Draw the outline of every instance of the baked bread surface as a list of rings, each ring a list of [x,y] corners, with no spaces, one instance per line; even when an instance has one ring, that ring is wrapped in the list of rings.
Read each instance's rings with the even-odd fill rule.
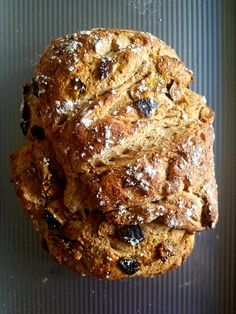
[[[218,219],[217,192],[214,169],[213,150],[214,131],[212,126],[214,114],[204,97],[192,91],[189,87],[193,74],[179,59],[174,50],[151,34],[127,30],[94,29],[89,31],[72,34],[52,41],[40,59],[31,82],[24,86],[21,127],[30,142],[12,156],[12,171],[15,184],[24,207],[26,207],[43,238],[47,241],[50,252],[58,260],[74,269],[88,273],[81,265],[88,263],[90,270],[95,259],[93,274],[102,278],[107,271],[110,279],[122,277],[121,267],[117,267],[119,259],[134,259],[137,263],[135,276],[151,276],[175,267],[190,253],[193,245],[194,232],[214,227]],[[126,230],[130,226],[139,226],[146,238],[134,247],[121,241],[116,230]],[[48,229],[43,212],[51,203],[56,212],[52,212],[53,217],[59,213],[59,222],[64,226],[55,232]],[[170,256],[165,262],[155,257],[157,247],[165,244],[170,238],[179,254]],[[67,257],[69,246],[62,237],[75,244],[79,258]],[[104,247],[100,242],[99,229],[101,224],[112,230],[103,237]],[[112,252],[114,261],[104,268],[100,267],[104,262],[103,256]],[[37,176],[32,175],[31,164],[35,165]],[[83,242],[84,232],[87,232],[88,241]],[[112,246],[118,247],[116,254],[112,250]],[[144,254],[143,260],[139,254]]]
[[[64,184],[64,178],[59,168],[54,155],[47,140],[37,143],[29,143],[12,155],[13,177],[18,195],[27,214],[31,219],[35,228],[39,231],[44,245],[58,262],[84,274],[93,275],[99,278],[115,279],[132,276],[153,276],[178,267],[185,260],[192,250],[194,243],[194,235],[182,230],[176,230],[169,228],[157,219],[149,223],[138,225],[115,225],[106,220],[103,214],[98,211],[79,213],[72,213],[64,206],[61,190]]]

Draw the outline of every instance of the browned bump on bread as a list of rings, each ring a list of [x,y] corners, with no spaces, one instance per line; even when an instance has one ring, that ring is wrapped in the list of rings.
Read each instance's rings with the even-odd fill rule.
[[[186,213],[186,219],[182,215],[177,224],[173,225],[173,227],[201,230],[205,228],[206,224],[201,224],[201,215],[205,212],[206,200],[206,193],[208,194],[210,207],[212,217],[208,216],[209,222],[213,226],[217,220],[217,202],[216,185],[214,177],[214,170],[211,166],[213,162],[213,156],[211,151],[212,143],[212,128],[208,128],[194,133],[192,129],[185,135],[185,141],[182,135],[180,141],[174,142],[172,149],[162,146],[160,150],[157,149],[155,153],[149,151],[143,156],[139,158],[136,155],[136,161],[126,159],[126,164],[117,165],[97,175],[91,174],[81,174],[71,180],[66,188],[64,196],[66,206],[72,211],[82,210],[86,207],[91,209],[98,208],[108,215],[111,220],[113,217],[115,222],[127,224],[138,218],[140,222],[150,221],[159,216],[159,205],[165,198],[166,208],[165,213],[171,211],[169,204],[171,197],[183,193],[186,199],[196,199],[194,203],[198,223],[188,227],[186,224],[191,221],[191,213]],[[188,211],[189,207],[183,205],[183,211]],[[182,211],[176,204],[175,211]],[[86,194],[89,189],[90,192],[86,198]],[[85,189],[83,196],[80,194]]]
[[[89,166],[88,161],[95,166],[99,159],[103,160],[109,155],[120,153],[120,144],[125,147],[130,145],[130,141],[135,142],[142,132],[147,136],[157,126],[153,118],[147,120],[142,118],[137,110],[133,109],[132,87],[139,84],[139,89],[148,89],[145,93],[141,93],[140,97],[150,97],[158,102],[158,107],[154,119],[163,120],[162,114],[158,111],[166,110],[167,100],[164,96],[166,92],[166,86],[172,80],[178,80],[176,73],[181,73],[186,79],[181,82],[183,88],[191,82],[192,75],[184,66],[172,50],[158,39],[144,33],[130,32],[124,33],[118,30],[94,30],[89,34],[74,34],[53,41],[42,57],[36,70],[35,76],[38,80],[40,90],[47,90],[39,95],[41,104],[40,108],[47,135],[52,142],[61,159],[63,164],[70,164],[73,169],[66,169],[67,172],[76,173]],[[99,65],[104,56],[111,59],[113,64],[111,73],[102,79],[97,75],[100,69]],[[74,83],[75,76],[83,82],[85,89],[83,93],[71,89],[71,79]],[[163,59],[165,48],[168,58],[167,67],[168,71],[158,70],[159,59]],[[105,128],[110,128],[112,138],[106,138],[107,132]],[[101,134],[101,142],[96,141]],[[117,44],[115,50],[113,48],[115,41]],[[96,129],[98,134],[93,134]],[[179,66],[176,69],[176,61]]]
[[[21,201],[36,228],[39,232],[52,256],[60,263],[80,272],[102,278],[114,279],[131,276],[153,276],[176,267],[182,263],[191,252],[194,242],[194,236],[184,230],[173,230],[165,226],[157,220],[145,224],[124,226],[114,224],[108,221],[102,213],[98,211],[79,213],[72,213],[64,206],[62,195],[57,193],[56,188],[60,189],[63,185],[61,179],[51,182],[49,169],[58,167],[47,142],[27,144],[12,156],[13,178]],[[53,193],[45,193],[45,185],[54,185]],[[165,260],[163,246],[167,249]],[[58,179],[62,175],[58,173]],[[160,256],[160,247],[162,247]],[[47,171],[48,175],[44,176]]]

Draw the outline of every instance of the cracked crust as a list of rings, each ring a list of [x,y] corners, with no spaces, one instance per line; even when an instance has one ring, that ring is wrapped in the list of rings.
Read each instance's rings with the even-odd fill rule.
[[[42,155],[38,145],[35,151],[35,144],[31,143],[18,150],[12,157],[13,178],[16,186],[17,193],[27,214],[31,219],[35,227],[39,232],[51,255],[60,263],[82,273],[95,276],[99,278],[115,279],[133,276],[153,276],[178,267],[185,260],[192,250],[194,243],[194,235],[182,230],[176,230],[166,227],[157,219],[147,224],[140,225],[142,232],[141,242],[127,242],[121,235],[119,231],[121,227],[106,220],[103,214],[98,211],[82,215],[78,213],[72,213],[65,207],[61,198],[62,193],[57,193],[61,190],[63,180],[52,153],[46,157]],[[125,260],[136,261],[138,266],[134,273],[127,274],[120,266],[120,261]],[[47,220],[48,213],[53,214],[53,223]],[[53,167],[54,175],[52,178],[50,171]]]
[[[113,164],[108,161],[115,155],[122,157],[122,151],[126,146],[130,146],[130,139],[133,143],[133,149],[137,148],[135,144],[142,131],[145,137],[154,130],[173,105],[166,96],[168,84],[174,81],[179,82],[181,77],[181,88],[185,89],[192,79],[192,74],[178,58],[172,49],[158,39],[146,33],[129,31],[96,29],[91,31],[89,35],[78,33],[53,40],[41,58],[35,72],[40,91],[40,112],[46,133],[68,174],[75,175],[79,172],[97,170],[96,163],[102,162],[109,167]],[[137,110],[133,106],[134,99],[148,97],[156,100],[160,104],[151,119],[142,118]],[[100,78],[99,73],[101,64],[105,57],[112,61],[112,66],[104,79]],[[73,85],[75,78],[80,79],[86,87],[82,92]],[[110,127],[109,137],[105,127]],[[145,87],[140,89],[140,84]]]
[[[122,224],[151,221],[160,215],[160,205],[167,215],[164,221],[168,226],[191,231],[199,231],[209,227],[214,227],[218,219],[217,198],[217,188],[215,180],[213,153],[213,141],[214,133],[212,127],[214,113],[206,104],[205,98],[190,90],[188,86],[192,78],[192,74],[178,58],[173,49],[150,34],[128,31],[95,29],[90,32],[75,34],[53,40],[41,58],[35,73],[39,87],[39,98],[34,96],[29,92],[23,97],[31,109],[30,129],[34,124],[42,127],[55,150],[58,158],[66,174],[68,183],[65,190],[64,200],[67,207],[73,212],[87,208],[91,210],[95,208],[105,212],[112,222]],[[143,117],[134,105],[135,101],[146,98],[155,100],[159,105],[150,117]],[[102,80],[99,74],[102,62],[112,61],[112,67],[103,65],[103,71],[108,71]],[[183,210],[177,205],[184,201]],[[27,135],[32,141],[32,135],[28,131]]]
[[[206,99],[189,88],[193,75],[179,59],[174,50],[149,33],[111,29],[94,29],[73,34],[53,40],[40,59],[31,82],[24,87],[21,128],[30,142],[11,158],[13,178],[18,195],[36,227],[48,243],[51,254],[62,263],[76,270],[102,277],[116,278],[123,277],[121,267],[130,268],[130,262],[122,260],[117,268],[121,256],[116,252],[115,264],[103,261],[110,244],[119,242],[116,233],[101,238],[98,231],[101,224],[106,224],[109,230],[127,226],[140,225],[145,235],[145,240],[135,249],[120,243],[118,252],[125,252],[126,259],[134,256],[133,268],[141,265],[141,272],[135,271],[136,276],[151,276],[179,265],[192,249],[193,237],[190,233],[214,227],[218,219],[217,192],[214,169],[213,148],[214,133],[213,128],[214,112],[206,105]],[[178,239],[173,245],[180,254],[174,255],[166,249],[166,239]],[[56,227],[62,227],[59,233],[48,229],[45,219]],[[144,262],[139,254],[141,247],[150,258]],[[85,229],[92,243],[74,238],[74,233],[85,240]],[[154,249],[159,251],[157,261],[153,260]],[[151,258],[145,248],[150,249]]]

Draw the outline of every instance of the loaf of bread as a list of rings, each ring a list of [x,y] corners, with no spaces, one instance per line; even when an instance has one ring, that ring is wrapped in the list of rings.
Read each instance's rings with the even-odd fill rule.
[[[214,227],[218,219],[217,192],[214,169],[213,150],[214,131],[212,126],[215,113],[207,105],[204,97],[192,91],[189,86],[193,76],[170,47],[151,34],[127,30],[92,29],[53,40],[40,59],[31,82],[24,86],[23,95],[21,128],[29,142],[11,156],[12,174],[18,195],[34,225],[46,242],[51,255],[61,263],[83,273],[113,279],[128,276],[153,276],[178,266],[191,253],[195,232]]]
[[[72,213],[65,206],[63,200],[63,188],[66,180],[46,139],[38,143],[29,143],[12,155],[12,171],[17,193],[21,200],[27,214],[32,220],[34,226],[39,232],[51,255],[58,261],[73,269],[86,274],[90,274],[100,278],[106,278],[113,279],[130,276],[153,276],[179,266],[191,252],[194,242],[194,235],[184,230],[177,230],[171,229],[161,223],[157,219],[149,223],[124,226],[120,225],[115,225],[106,220],[102,212],[96,211],[90,212],[86,210],[82,213]]]

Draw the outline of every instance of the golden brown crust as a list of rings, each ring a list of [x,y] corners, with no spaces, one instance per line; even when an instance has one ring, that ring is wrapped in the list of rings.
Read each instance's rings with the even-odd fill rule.
[[[85,34],[75,34],[53,40],[42,57],[36,71],[39,87],[39,98],[29,94],[25,96],[32,113],[30,128],[35,124],[42,126],[53,146],[62,166],[68,177],[65,193],[65,202],[71,211],[82,210],[85,206],[90,209],[97,208],[109,214],[109,219],[116,223],[130,223],[138,218],[141,222],[150,221],[159,216],[158,207],[164,198],[186,191],[185,198],[189,198],[190,203],[194,193],[198,199],[196,219],[188,221],[182,213],[175,227],[198,231],[210,226],[214,226],[217,220],[217,191],[214,175],[214,163],[212,154],[213,138],[212,124],[214,115],[211,109],[207,106],[203,97],[191,91],[187,87],[192,78],[192,74],[178,58],[172,49],[158,39],[148,34],[126,31],[97,29]],[[159,105],[150,117],[143,116],[134,104],[141,99],[153,99]],[[105,56],[113,60],[112,71],[103,79],[99,76],[100,66]],[[89,194],[90,200],[80,197],[84,190],[84,196]],[[206,196],[206,186],[211,197]],[[27,136],[32,140],[32,135],[28,131]],[[169,225],[172,218],[164,221]],[[176,205],[174,212],[179,211]]]
[[[90,174],[81,174],[69,181],[65,191],[64,198],[66,206],[73,212],[86,207],[90,209],[96,208],[106,213],[111,221],[120,224],[134,223],[137,218],[139,222],[149,222],[165,213],[165,223],[170,226],[191,231],[199,231],[214,225],[217,219],[216,186],[214,175],[212,150],[212,128],[203,125],[200,131],[190,127],[183,133],[179,139],[171,140],[171,145],[166,150],[164,144],[153,152],[148,151],[145,155],[130,162],[113,167],[102,172],[98,175]],[[89,200],[86,196],[81,199],[79,191],[85,190],[84,196],[89,191]],[[212,215],[205,215],[206,207],[212,206],[210,210]]]
[[[157,38],[147,33],[113,29],[94,29],[90,31],[77,33],[54,39],[42,56],[36,68],[32,82],[24,88],[21,128],[31,143],[12,155],[12,172],[18,195],[36,227],[48,243],[51,254],[62,263],[76,270],[87,273],[89,267],[94,275],[104,278],[107,271],[111,279],[124,276],[117,265],[121,252],[126,252],[126,257],[140,260],[141,271],[136,271],[135,276],[155,275],[180,264],[183,258],[191,252],[194,237],[188,234],[214,227],[218,219],[217,190],[214,171],[213,148],[214,133],[213,128],[214,112],[207,106],[205,98],[188,89],[193,75],[179,59],[174,50]],[[100,224],[106,225],[109,230],[140,224],[146,238],[136,251],[119,242],[116,234],[100,236]],[[41,213],[46,210],[46,221],[58,217],[55,226],[60,227],[60,232],[52,232],[43,221]],[[115,255],[115,264],[105,262],[104,257],[111,249],[111,243],[119,248]],[[179,253],[175,255],[167,249],[166,238],[171,239]],[[151,258],[144,262],[138,255],[141,249]],[[153,251],[159,250],[157,262],[153,260]],[[130,267],[129,263],[123,262],[122,267]],[[80,239],[73,239],[76,233]],[[152,242],[157,244],[154,249]],[[145,247],[149,249],[151,257]]]
[[[60,120],[58,125],[50,127],[48,137],[52,137],[52,143],[67,174],[76,178],[71,180],[72,184],[66,184],[65,201],[71,211],[81,209],[85,206],[91,209],[98,208],[109,214],[109,218],[116,223],[130,223],[137,218],[141,221],[150,221],[159,215],[159,201],[182,191],[188,192],[189,200],[194,192],[200,198],[197,214],[197,222],[187,221],[181,216],[182,222],[177,222],[176,227],[185,228],[190,231],[203,229],[207,226],[214,226],[217,219],[216,188],[213,165],[212,150],[213,133],[210,126],[213,120],[213,112],[207,107],[203,98],[186,88],[191,79],[191,74],[177,58],[173,51],[163,43],[147,34],[132,32],[98,30],[96,34],[89,36],[85,34],[70,35],[63,39],[55,39],[41,60],[37,72],[41,67],[44,74],[39,81],[41,91],[38,98],[29,94],[25,97],[32,110],[31,128],[35,123],[47,129],[41,120],[44,116],[44,96],[52,98],[56,89],[68,98],[74,96],[71,87],[66,89],[65,77],[59,79],[57,71],[52,71],[53,67],[58,67],[58,60],[65,60],[60,62],[60,71],[64,71],[75,55],[79,58],[86,52],[91,64],[92,60],[102,53],[116,58],[119,53],[136,53],[133,57],[125,63],[128,68],[133,66],[134,59],[145,58],[136,51],[142,37],[142,47],[148,55],[145,65],[132,77],[127,79],[120,85],[101,94],[94,94],[96,90],[93,85],[89,89],[85,84],[81,92],[75,91],[79,103],[65,115],[64,108],[54,107],[56,113],[55,120],[48,118],[52,113],[48,106],[51,98],[47,101],[47,120],[54,121]],[[133,102],[148,97],[158,100],[158,107],[152,117],[140,117],[140,113],[133,107]],[[104,86],[114,80],[109,76],[103,81],[96,77],[96,81],[106,90]],[[90,201],[79,199],[83,189],[85,196],[90,190]],[[206,183],[211,189],[210,194],[215,197],[206,197],[204,187]],[[79,77],[83,77],[85,70],[78,67],[77,72],[81,73]],[[156,47],[156,55],[149,47]],[[47,93],[42,92],[42,85],[47,89]],[[53,83],[54,77],[61,82]],[[28,137],[32,140],[32,135],[28,131]],[[170,84],[168,98],[167,84]],[[51,73],[49,86],[47,79]],[[145,168],[153,173],[145,173]],[[90,173],[81,175],[80,171]],[[119,216],[119,208],[123,208]],[[98,47],[102,50],[97,54]],[[49,93],[50,87],[54,93]],[[86,104],[86,98],[91,99]],[[170,218],[166,223],[174,220]],[[102,35],[109,34],[108,38]],[[104,46],[99,45],[100,40]],[[122,78],[126,74],[121,73]],[[130,172],[131,176],[126,175]]]
[[[153,119],[143,119],[133,105],[134,95],[133,88],[143,86],[146,91],[139,88],[138,94],[140,98],[146,95],[158,101],[159,107],[154,116],[155,120],[162,120],[162,114],[158,111],[166,111],[167,101],[164,97],[167,85],[174,79],[178,83],[181,76],[181,84],[183,88],[188,85],[192,78],[191,72],[179,61],[177,56],[172,49],[155,37],[145,33],[129,31],[96,29],[91,31],[89,35],[80,33],[53,40],[43,55],[36,70],[35,77],[37,78],[40,90],[40,110],[47,135],[58,154],[68,173],[75,174],[83,169],[87,169],[97,155],[96,159],[102,155],[112,153],[112,148],[117,146],[118,141],[126,142],[133,133],[137,136],[141,129],[145,128],[151,123]],[[104,59],[112,62],[112,68],[104,79],[100,78],[101,66]],[[111,138],[106,138],[106,127],[110,128]],[[80,80],[81,84],[77,87],[75,79]],[[65,165],[72,165],[70,169]],[[80,89],[82,83],[84,88]]]
[[[174,268],[180,265],[190,253],[194,244],[194,236],[183,230],[176,230],[166,227],[157,220],[134,228],[141,228],[141,236],[127,240],[122,232],[123,228],[128,228],[119,225],[115,225],[107,221],[102,213],[98,211],[81,215],[77,213],[71,213],[64,205],[60,194],[45,193],[44,186],[54,185],[54,190],[61,187],[61,180],[51,181],[51,171],[52,165],[56,169],[55,160],[50,153],[42,158],[39,146],[45,146],[32,143],[25,146],[12,156],[12,163],[13,177],[19,197],[27,213],[30,217],[35,227],[46,242],[50,253],[58,262],[77,271],[100,278],[114,279],[132,276],[153,276]],[[119,264],[123,261],[129,261],[135,265],[135,269],[123,268]],[[51,214],[55,218],[46,218],[47,213]],[[48,176],[41,176],[42,172]],[[48,146],[47,152],[51,151]]]

